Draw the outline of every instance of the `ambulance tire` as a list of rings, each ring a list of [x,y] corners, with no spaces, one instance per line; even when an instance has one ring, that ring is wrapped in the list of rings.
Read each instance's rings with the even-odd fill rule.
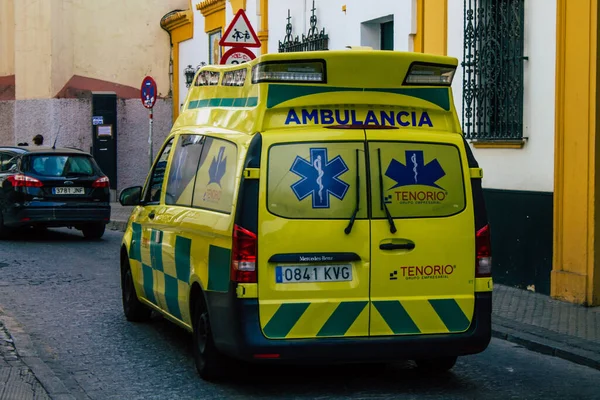
[[[135,291],[131,269],[126,255],[122,261],[121,272],[122,301],[124,313],[127,320],[133,322],[144,322],[150,319],[152,310],[140,302]]]
[[[443,373],[448,371],[452,369],[456,363],[458,357],[454,356],[449,357],[444,357],[429,359],[415,360],[416,363],[419,370],[430,373]]]
[[[207,381],[215,381],[224,378],[227,366],[227,360],[226,356],[220,353],[215,345],[210,325],[209,313],[202,299],[198,299],[194,308],[193,339],[193,354],[197,370],[201,378]]]

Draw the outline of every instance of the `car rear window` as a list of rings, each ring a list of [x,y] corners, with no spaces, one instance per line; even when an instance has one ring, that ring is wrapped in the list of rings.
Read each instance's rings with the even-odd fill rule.
[[[84,176],[90,176],[97,175],[99,172],[94,163],[91,157],[83,155],[70,155],[42,154],[28,156],[25,168],[26,172],[30,172],[40,176],[51,177]]]

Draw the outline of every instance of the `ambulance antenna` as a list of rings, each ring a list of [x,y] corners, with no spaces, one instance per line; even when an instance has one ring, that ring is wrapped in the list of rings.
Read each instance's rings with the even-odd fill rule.
[[[56,135],[55,138],[52,148],[54,150],[55,150],[57,141],[60,133],[60,131],[62,127],[62,125],[60,125]]]

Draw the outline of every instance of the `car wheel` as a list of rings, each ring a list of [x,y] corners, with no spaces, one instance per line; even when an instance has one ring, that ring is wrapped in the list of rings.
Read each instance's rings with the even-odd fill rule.
[[[4,239],[8,238],[9,234],[11,233],[11,229],[5,226],[4,223],[2,212],[0,212],[0,239]]]
[[[124,260],[121,269],[121,277],[122,299],[124,313],[128,321],[137,322],[143,322],[149,320],[151,315],[151,310],[139,301],[135,289],[131,269],[128,260]]]
[[[456,363],[457,357],[444,357],[428,359],[415,360],[418,368],[426,372],[435,373],[441,373],[446,372],[452,369]]]
[[[198,300],[195,308],[193,330],[193,354],[197,370],[201,378],[208,381],[218,380],[224,376],[225,364],[226,357],[219,353],[215,345],[212,334],[208,311],[202,301]]]
[[[100,223],[98,224],[92,224],[85,226],[82,228],[82,232],[85,238],[92,239],[100,239],[103,235],[105,231],[105,224]]]

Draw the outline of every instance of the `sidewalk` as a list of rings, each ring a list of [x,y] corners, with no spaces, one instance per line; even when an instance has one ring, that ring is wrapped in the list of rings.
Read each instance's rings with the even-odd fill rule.
[[[60,380],[52,371],[38,356],[29,337],[19,324],[8,315],[0,307],[0,400],[75,400]]]
[[[531,350],[558,357],[594,368],[600,369],[600,307],[588,308],[555,300],[545,295],[501,285],[495,283],[493,294],[493,336],[519,344]],[[112,220],[109,228],[115,230],[124,230],[130,213],[133,207],[123,207],[118,203],[112,203]]]

